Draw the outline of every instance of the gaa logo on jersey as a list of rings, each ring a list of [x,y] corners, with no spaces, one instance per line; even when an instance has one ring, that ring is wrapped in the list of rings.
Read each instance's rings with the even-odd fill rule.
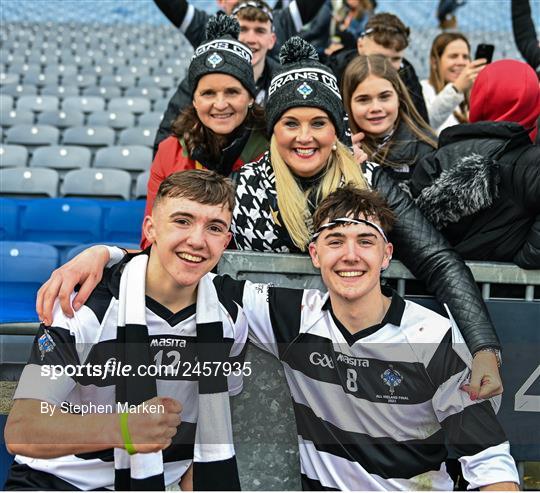
[[[46,353],[51,352],[55,349],[56,345],[52,337],[46,328],[44,329],[44,333],[39,337],[38,342],[38,347],[40,351],[41,358],[42,362]]]

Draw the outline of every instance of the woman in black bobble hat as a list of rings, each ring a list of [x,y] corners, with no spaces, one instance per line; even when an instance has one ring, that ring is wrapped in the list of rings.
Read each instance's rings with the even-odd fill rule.
[[[439,302],[447,304],[463,334],[470,350],[474,354],[471,393],[477,395],[481,380],[488,382],[481,390],[482,398],[500,393],[502,389],[495,354],[482,349],[499,349],[499,341],[472,275],[462,260],[438,231],[427,221],[411,199],[382,168],[373,163],[363,163],[365,175],[359,164],[365,157],[354,158],[349,149],[340,140],[345,135],[344,112],[333,74],[319,63],[313,48],[301,38],[291,38],[281,49],[280,54],[283,70],[275,76],[271,83],[267,105],[267,128],[271,136],[271,148],[259,161],[242,166],[236,177],[238,183],[232,229],[237,247],[242,250],[285,252],[306,252],[313,233],[311,215],[320,201],[333,191],[349,182],[358,187],[373,187],[385,198],[398,217],[390,238],[401,261],[437,298]]]
[[[253,101],[256,92],[251,61],[252,51],[237,39],[240,30],[238,22],[235,18],[221,14],[210,18],[206,29],[207,41],[196,49],[189,68],[188,77],[193,98],[193,104],[183,111],[172,125],[173,134],[161,142],[151,168],[147,191],[147,202],[145,214],[149,214],[160,183],[169,175],[178,171],[192,169],[211,169],[227,177],[244,164],[260,157],[268,147],[264,131],[265,120],[263,110]],[[147,240],[143,236],[142,247],[148,246]]]

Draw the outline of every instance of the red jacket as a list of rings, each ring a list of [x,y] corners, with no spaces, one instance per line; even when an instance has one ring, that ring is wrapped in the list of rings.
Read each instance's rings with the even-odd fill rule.
[[[145,216],[151,214],[154,201],[159,187],[162,181],[171,174],[178,171],[197,169],[206,169],[202,164],[188,156],[183,140],[174,136],[170,136],[161,142],[151,167],[147,190],[147,196],[145,212]],[[262,133],[254,131],[251,134],[243,150],[233,165],[232,171],[235,171],[248,162],[256,161],[268,148],[268,142]],[[150,244],[142,232],[141,243],[142,249],[147,248]]]

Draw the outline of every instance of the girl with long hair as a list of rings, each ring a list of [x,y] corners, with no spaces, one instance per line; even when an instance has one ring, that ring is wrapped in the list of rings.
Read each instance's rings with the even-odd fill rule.
[[[388,58],[381,55],[359,55],[347,67],[342,78],[342,92],[345,108],[349,116],[349,123],[353,136],[353,144],[361,146],[371,160],[380,164],[397,180],[408,180],[418,159],[431,152],[436,148],[436,140],[432,130],[422,118],[413,104],[408,91]]]
[[[469,93],[475,79],[486,64],[486,59],[471,60],[471,52],[469,40],[462,34],[455,32],[445,32],[438,35],[433,41],[430,53],[430,72],[429,79],[421,81],[424,98],[426,102],[431,126],[435,129],[438,135],[445,128],[456,124],[469,122]]]
[[[264,112],[254,101],[256,91],[251,60],[252,54],[249,48],[237,40],[240,28],[236,18],[220,15],[211,19],[207,26],[207,41],[196,50],[188,71],[189,82],[194,102],[180,114],[172,126],[173,135],[162,141],[151,167],[147,193],[146,214],[151,212],[154,199],[160,184],[167,176],[175,172],[190,169],[211,169],[227,177],[244,164],[257,158],[269,147],[264,132]],[[147,248],[148,242],[144,236],[140,245]]]

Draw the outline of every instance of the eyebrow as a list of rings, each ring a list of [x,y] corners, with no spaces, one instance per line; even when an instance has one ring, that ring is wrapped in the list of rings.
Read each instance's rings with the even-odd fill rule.
[[[170,219],[174,219],[178,217],[183,217],[191,219],[195,219],[195,215],[185,212],[177,211],[179,212],[173,212],[169,217]],[[210,223],[217,223],[221,224],[225,227],[228,228],[229,226],[225,221],[219,218],[214,218],[207,221]]]
[[[331,238],[344,238],[346,235],[343,233],[337,232],[332,232],[328,234],[328,235],[324,237],[325,240]],[[370,232],[366,232],[364,233],[360,233],[355,237],[358,238],[369,238],[373,237],[375,238],[378,236],[375,234]]]

